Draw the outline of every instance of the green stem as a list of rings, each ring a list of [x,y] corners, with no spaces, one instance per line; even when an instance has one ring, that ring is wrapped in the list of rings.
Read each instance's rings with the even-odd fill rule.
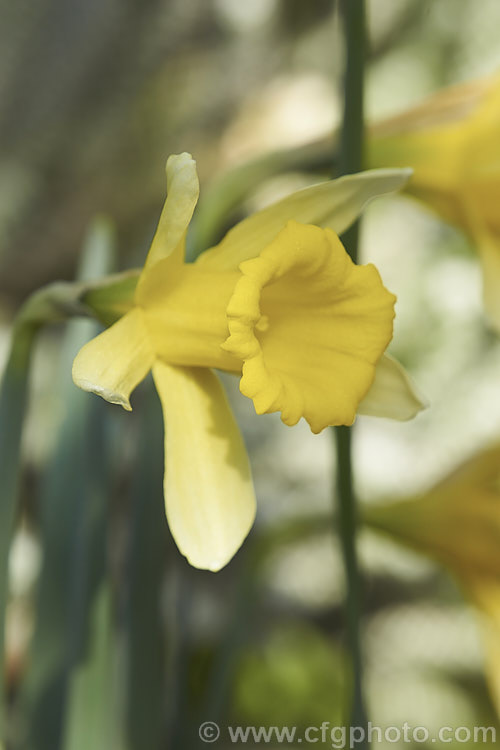
[[[344,28],[346,63],[344,83],[344,109],[341,133],[340,152],[338,156],[338,170],[340,174],[354,173],[361,170],[363,157],[363,142],[364,120],[363,109],[364,69],[366,53],[365,46],[365,9],[364,0],[340,0],[340,5]]]
[[[360,634],[361,600],[361,582],[356,550],[357,514],[353,478],[351,443],[352,439],[352,428],[343,426],[335,429],[337,464],[336,491],[341,544],[346,578],[346,596],[345,607],[349,649],[352,667],[351,726],[366,728],[367,720],[363,697],[362,676],[363,670]],[[345,98],[339,159],[339,174],[349,174],[357,172],[362,168],[363,146],[363,83],[366,48],[365,31],[365,0],[339,0],[343,23],[346,53],[344,93]],[[343,236],[343,243],[355,263],[357,259],[359,226],[356,222]],[[369,747],[366,742],[361,747]]]
[[[351,442],[353,428],[342,426],[335,429],[337,464],[336,491],[338,506],[338,521],[346,581],[345,615],[346,621],[348,645],[351,660],[352,678],[352,687],[350,724],[354,727],[365,727],[367,723],[362,684],[363,665],[360,638],[361,594],[361,584],[356,549],[356,534],[358,521],[356,507],[356,499],[353,486]]]

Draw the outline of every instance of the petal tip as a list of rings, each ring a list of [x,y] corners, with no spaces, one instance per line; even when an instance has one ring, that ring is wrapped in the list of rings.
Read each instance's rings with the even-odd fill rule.
[[[409,421],[414,418],[422,411],[430,407],[430,402],[422,393],[413,380],[400,363],[389,354],[385,353],[378,362],[375,373],[375,378],[370,388],[358,409],[358,414],[387,418],[402,422]]]
[[[196,556],[188,554],[180,548],[179,550],[189,564],[193,567],[199,570],[204,570],[211,573],[217,573],[231,561],[232,556],[226,559],[212,558],[214,559],[201,559]]]
[[[117,393],[102,387],[86,379],[80,378],[73,373],[73,380],[76,386],[87,392],[94,393],[110,403],[122,406],[127,411],[132,411],[129,399]]]

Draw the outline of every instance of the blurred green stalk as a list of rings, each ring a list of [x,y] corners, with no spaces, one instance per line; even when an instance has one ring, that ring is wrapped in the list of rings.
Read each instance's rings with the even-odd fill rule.
[[[0,706],[0,738],[5,737],[5,651],[4,647],[5,619],[8,591],[8,573],[9,551],[16,507],[19,461],[22,431],[28,388],[29,366],[33,341],[38,328],[35,324],[25,323],[14,327],[10,352],[0,390],[0,473],[1,483],[0,506],[0,673],[1,677]]]
[[[63,282],[56,282],[32,294],[22,307],[13,326],[10,350],[0,389],[0,671],[0,742],[5,738],[7,731],[5,665],[5,621],[8,597],[8,580],[9,554],[15,519],[18,496],[18,482],[23,424],[27,405],[29,388],[29,374],[32,349],[39,330],[46,324],[63,321],[72,316],[88,314],[88,309],[81,301],[83,285]]]
[[[150,382],[140,407],[136,438],[137,454],[131,485],[132,513],[126,572],[127,587],[124,616],[127,648],[126,707],[127,750],[155,749],[161,747],[166,721],[165,693],[166,635],[161,608],[168,537],[163,498],[163,419],[157,393]]]
[[[114,658],[106,647],[110,640],[104,631],[109,625],[109,608],[103,601],[93,633],[91,615],[99,592],[109,586],[106,554],[111,442],[105,427],[106,406],[101,399],[92,399],[74,386],[71,377],[71,364],[80,347],[97,333],[95,321],[73,320],[67,324],[61,343],[58,372],[54,369],[53,378],[64,409],[64,417],[57,430],[54,446],[43,472],[37,497],[40,517],[40,539],[43,556],[36,589],[33,631],[26,668],[16,705],[16,749],[59,750],[64,746],[73,749],[82,715],[86,714],[86,738],[102,735],[100,742],[90,745],[97,750],[109,747],[114,728],[112,711],[114,696],[109,675],[106,684],[92,687],[102,673],[109,673]],[[114,233],[105,219],[96,219],[89,229],[78,274],[82,282],[109,273],[114,263]],[[102,697],[95,705],[99,691]]]
[[[367,718],[364,703],[362,680],[363,665],[360,637],[361,591],[360,575],[356,549],[357,516],[355,495],[353,483],[352,452],[352,427],[341,426],[335,429],[335,436],[337,463],[336,486],[336,501],[338,505],[338,519],[342,552],[346,578],[346,593],[345,606],[348,642],[352,666],[352,689],[350,722],[352,727],[367,727]],[[344,110],[338,164],[339,175],[356,173],[361,170],[363,150],[363,112],[364,68],[366,49],[365,18],[365,0],[339,0],[344,32],[346,61],[344,88]],[[357,262],[358,250],[359,224],[355,223],[343,236],[343,243],[352,260]],[[368,748],[368,742],[359,746]]]
[[[110,750],[119,750],[122,746],[115,736],[116,688],[114,684],[115,672],[115,652],[112,637],[113,616],[112,605],[112,592],[109,580],[104,580],[100,584],[92,603],[92,611],[88,613],[90,619],[88,653],[87,657],[73,670],[67,704],[63,746],[65,750]]]

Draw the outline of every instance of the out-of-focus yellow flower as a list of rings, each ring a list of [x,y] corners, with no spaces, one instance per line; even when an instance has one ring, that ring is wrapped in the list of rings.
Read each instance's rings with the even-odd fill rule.
[[[493,325],[500,331],[500,79],[499,75],[442,90],[414,109],[373,127],[367,146],[367,163],[371,166],[410,166],[415,171],[405,190],[433,208],[447,221],[463,229],[471,238],[477,248],[482,266],[484,305]]]
[[[103,333],[83,347],[74,361],[73,378],[77,385],[129,410],[131,392],[151,369],[163,408],[166,429],[164,486],[167,516],[176,544],[194,566],[216,570],[228,562],[248,532],[256,512],[253,490],[245,447],[213,367],[240,375],[240,390],[253,400],[258,414],[279,411],[284,422],[291,426],[304,416],[315,433],[329,425],[352,424],[357,411],[407,419],[423,407],[401,367],[388,357],[381,358],[392,336],[395,297],[386,290],[374,265],[354,266],[331,226],[341,232],[354,220],[368,198],[399,186],[406,176],[399,171],[381,171],[323,183],[294,194],[236,225],[217,246],[203,253],[195,264],[184,263],[186,232],[199,195],[195,162],[188,153],[170,157],[167,163],[167,198],[149,254],[139,277],[130,309]]]
[[[457,580],[465,596],[480,610],[486,657],[486,667],[492,695],[500,715],[500,443],[474,456],[428,492],[419,496],[382,505],[368,506],[363,511],[364,521],[371,527],[389,534],[394,539],[430,556],[445,566]]]

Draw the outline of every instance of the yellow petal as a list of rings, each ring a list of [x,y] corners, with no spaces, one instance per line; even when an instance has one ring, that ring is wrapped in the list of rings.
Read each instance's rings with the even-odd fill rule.
[[[363,505],[362,512],[364,521],[377,530],[387,533],[397,541],[424,553],[445,566],[458,582],[464,594],[480,611],[485,645],[486,669],[494,702],[500,713],[500,475],[500,444],[497,443],[471,457],[426,493],[419,496],[381,505]]]
[[[74,360],[72,373],[75,384],[84,390],[98,394],[108,401],[122,406],[127,410],[131,410],[129,399],[131,393],[152,367],[154,356],[150,347],[142,312],[139,308],[135,308],[117,322],[83,347]]]
[[[391,117],[371,127],[369,133],[369,138],[396,135],[406,133],[436,130],[460,123],[473,117],[477,110],[486,103],[493,87],[498,86],[499,79],[497,75],[472,81],[464,82],[440,89],[420,103],[406,111]]]
[[[457,225],[477,242],[481,240],[469,223],[469,209],[476,210],[482,224],[496,236],[500,231],[498,200],[500,185],[500,151],[498,135],[500,124],[500,76],[496,74],[487,78],[441,90],[421,105],[372,128],[367,141],[367,162],[371,167],[410,165],[415,172],[405,189],[434,210],[444,219]]]
[[[492,698],[498,715],[500,715],[500,582],[496,580],[474,580],[462,581],[464,592],[474,603],[480,611],[480,622],[484,645],[485,669]]]
[[[388,354],[384,354],[379,361],[375,370],[375,378],[368,392],[358,407],[358,414],[389,418],[401,421],[406,421],[415,417],[419,412],[428,407],[428,402],[419,392],[415,384],[400,363]]]
[[[430,490],[419,496],[381,505],[370,505],[363,507],[363,518],[370,525],[391,535],[396,539],[429,555],[444,565],[462,581],[467,579],[486,580],[490,578],[500,579],[500,444],[496,444],[487,450],[483,450],[465,462]]]
[[[496,331],[500,333],[500,241],[494,227],[487,223],[482,211],[487,202],[495,202],[495,191],[490,188],[484,195],[477,190],[474,185],[468,185],[464,192],[465,196],[463,214],[465,223],[469,234],[474,240],[481,264],[483,292],[483,302],[486,313],[491,324]],[[492,209],[491,213],[499,214]]]
[[[185,253],[185,237],[199,196],[199,183],[196,168],[196,163],[188,152],[177,155],[172,155],[168,158],[166,166],[167,182],[167,196],[146,262],[137,285],[134,299],[137,305],[145,305],[151,293],[151,286],[155,285],[158,275],[167,280],[176,276],[182,267]]]
[[[282,420],[290,426],[304,416],[315,433],[329,425],[352,424],[358,406],[374,379],[376,364],[391,339],[395,297],[386,290],[375,267],[354,265],[333,231],[291,221],[258,257],[240,264],[241,275],[227,309],[229,337],[222,348],[244,361],[240,389],[243,394],[253,399],[257,414],[280,411]]]
[[[481,264],[483,285],[483,302],[486,313],[492,325],[496,331],[500,333],[500,243],[492,237],[482,232],[477,237],[477,248]]]
[[[404,190],[427,204],[446,220],[464,227],[462,188],[471,177],[474,156],[469,160],[465,157],[470,141],[470,126],[487,100],[491,81],[484,80],[442,89],[416,107],[380,123],[370,129],[366,147],[367,162],[371,167],[386,166],[412,166],[414,173]]]
[[[193,566],[214,571],[219,570],[233,557],[251,528],[255,514],[255,499],[248,460],[244,444],[220,383],[213,372],[206,369],[173,367],[159,362],[153,368],[154,379],[162,404],[166,431],[165,444],[165,477],[164,484],[166,511],[170,529],[179,548]]]
[[[168,158],[166,166],[167,184],[167,196],[146,262],[145,269],[149,269],[160,260],[169,257],[174,251],[179,250],[180,261],[183,255],[185,235],[193,214],[199,196],[199,183],[196,168],[196,163],[188,152],[177,155],[172,155]]]
[[[411,170],[399,169],[380,169],[347,176],[315,185],[293,193],[284,199],[248,217],[231,229],[218,245],[200,255],[197,262],[208,268],[219,270],[229,270],[236,269],[242,261],[256,257],[274,238],[285,226],[289,220],[331,228],[338,234],[344,232],[357,218],[368,201],[376,197],[398,189],[405,183],[411,174]]]

